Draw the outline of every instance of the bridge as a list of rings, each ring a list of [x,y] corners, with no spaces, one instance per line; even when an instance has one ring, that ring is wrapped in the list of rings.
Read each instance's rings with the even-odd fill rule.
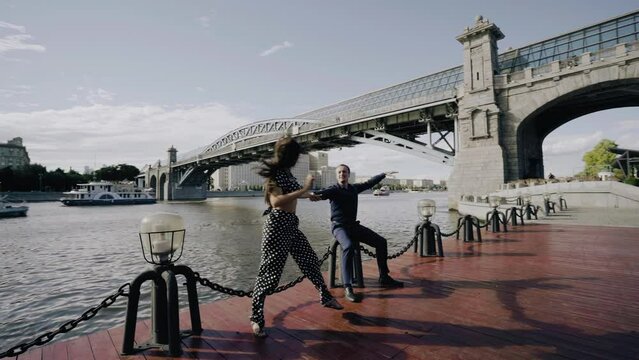
[[[560,126],[583,115],[601,110],[639,105],[639,10],[579,29],[499,54],[497,42],[505,36],[496,24],[480,17],[455,39],[463,45],[464,61],[461,65],[347,100],[293,117],[260,121],[236,129],[207,145],[180,155],[173,147],[169,148],[167,163],[158,162],[146,169],[145,182],[155,188],[159,200],[205,199],[208,179],[215,170],[227,166],[251,162],[271,155],[275,140],[286,134],[292,136],[310,151],[362,144],[373,144],[453,167],[448,183],[450,208],[457,208],[457,203],[463,194],[483,194],[497,190],[502,183],[525,178],[544,178],[542,143],[546,136]]]

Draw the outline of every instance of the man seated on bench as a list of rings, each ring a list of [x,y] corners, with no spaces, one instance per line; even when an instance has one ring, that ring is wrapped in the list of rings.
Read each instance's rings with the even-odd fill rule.
[[[389,270],[387,264],[387,243],[386,239],[361,224],[357,220],[358,194],[381,182],[386,176],[397,172],[387,172],[377,175],[362,183],[349,184],[350,169],[347,165],[341,164],[336,168],[337,184],[313,193],[309,196],[311,201],[330,200],[332,225],[330,229],[342,248],[342,255],[341,268],[345,291],[345,299],[354,302],[359,302],[361,297],[354,293],[352,287],[352,273],[354,257],[354,247],[361,242],[376,248],[376,256],[379,272],[379,282],[382,287],[403,287],[403,283],[395,280],[389,276]]]

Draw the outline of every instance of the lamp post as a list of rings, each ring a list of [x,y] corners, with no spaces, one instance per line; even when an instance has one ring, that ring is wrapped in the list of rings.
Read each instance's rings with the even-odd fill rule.
[[[153,347],[158,347],[169,352],[171,356],[177,356],[182,352],[180,342],[182,336],[202,332],[195,277],[193,271],[187,266],[173,264],[182,256],[185,234],[184,220],[178,215],[169,213],[158,213],[142,218],[139,235],[143,257],[147,262],[155,265],[153,269],[142,273],[131,283],[127,309],[122,354],[127,355]],[[135,329],[141,285],[148,280],[153,280],[152,297],[152,338],[148,343],[134,348]],[[186,277],[191,324],[191,331],[181,334],[179,328],[179,306],[176,273]]]
[[[415,230],[418,235],[418,240],[414,246],[414,251],[416,253],[419,245],[419,256],[444,256],[442,242],[440,227],[429,220],[436,213],[436,202],[430,199],[423,199],[418,201],[418,215],[421,221],[421,223],[417,225]]]
[[[497,210],[502,201],[502,197],[494,195],[489,195],[488,200],[490,205],[494,210],[487,212],[486,217],[486,223],[491,222],[492,232],[500,232],[500,223],[504,224],[504,231],[507,232],[507,224],[506,217],[504,213]]]

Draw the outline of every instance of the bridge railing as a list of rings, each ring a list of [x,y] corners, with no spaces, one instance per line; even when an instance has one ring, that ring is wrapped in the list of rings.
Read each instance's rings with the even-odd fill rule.
[[[615,46],[593,52],[588,52],[566,59],[559,60],[533,68],[529,68],[508,74],[501,75],[506,77],[504,84],[528,81],[537,78],[551,75],[567,69],[572,69],[581,66],[585,66],[599,62],[610,61],[626,55],[627,53],[639,50],[639,41],[635,41],[630,43],[620,44],[616,44]]]

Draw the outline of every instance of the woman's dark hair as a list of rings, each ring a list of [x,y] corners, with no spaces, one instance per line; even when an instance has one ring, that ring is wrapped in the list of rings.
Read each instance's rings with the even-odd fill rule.
[[[279,139],[275,144],[273,157],[269,159],[263,159],[261,162],[262,164],[258,171],[258,174],[266,178],[264,189],[266,203],[270,205],[269,198],[269,194],[276,185],[275,180],[276,171],[280,169],[289,169],[295,165],[302,151],[302,147],[292,138],[287,136]]]

